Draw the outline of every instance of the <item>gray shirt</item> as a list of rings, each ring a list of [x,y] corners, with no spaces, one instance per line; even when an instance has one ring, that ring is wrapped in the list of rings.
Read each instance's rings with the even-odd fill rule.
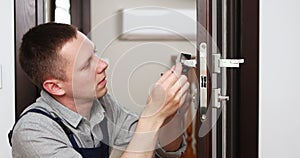
[[[37,108],[49,113],[50,114],[55,117],[59,117],[62,121],[74,134],[75,139],[79,147],[88,148],[98,147],[100,142],[103,138],[103,136],[100,124],[106,116],[109,138],[109,142],[105,142],[112,148],[120,150],[124,150],[130,141],[136,126],[139,117],[127,111],[121,106],[108,94],[107,94],[99,99],[94,101],[91,111],[91,116],[89,120],[65,107],[44,91],[42,91],[41,96],[34,103],[24,110],[25,111],[33,108]],[[12,154],[14,158],[23,157],[82,157],[73,147],[68,137],[60,126],[53,120],[41,114],[30,112],[22,117],[15,126],[12,138]],[[179,150],[175,152],[165,152],[158,144],[158,148],[156,150],[156,154],[160,157],[179,157],[185,149],[186,142],[184,142]]]

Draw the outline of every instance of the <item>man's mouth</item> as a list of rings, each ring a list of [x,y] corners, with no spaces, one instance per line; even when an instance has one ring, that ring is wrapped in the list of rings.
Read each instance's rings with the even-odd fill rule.
[[[100,85],[105,85],[106,83],[106,77],[105,77],[97,84]]]

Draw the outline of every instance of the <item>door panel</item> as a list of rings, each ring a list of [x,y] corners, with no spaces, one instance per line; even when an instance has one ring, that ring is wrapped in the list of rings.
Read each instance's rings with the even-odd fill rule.
[[[205,135],[198,138],[198,158],[246,158],[258,157],[258,47],[258,31],[258,7],[258,0],[251,1],[241,0],[224,0],[220,1],[216,0],[197,0],[198,40],[197,38],[198,48],[197,64],[198,74],[201,83],[201,51],[200,44],[207,41],[207,53],[206,57],[207,75],[210,78],[207,83],[207,100],[206,102],[208,107],[207,111],[200,108],[198,113],[200,119],[204,112],[208,118],[199,122],[199,130],[205,127],[209,127],[210,131]],[[215,63],[221,65],[226,58],[231,59],[244,59],[245,63],[238,68],[225,68],[221,67],[219,73],[215,73]],[[220,93],[215,93],[217,88],[220,88]],[[206,32],[200,29],[201,27],[205,28]],[[214,58],[219,55],[220,53],[220,59]],[[215,100],[213,96],[218,96]],[[204,102],[200,100],[200,105]],[[221,106],[214,106],[218,104]]]
[[[41,18],[37,18],[37,9],[36,11],[37,4],[36,0],[15,0],[15,48],[16,60],[15,62],[16,72],[16,118],[17,118],[23,110],[25,108],[29,105],[34,102],[37,97],[39,92],[38,88],[29,81],[21,69],[18,59],[19,49],[21,42],[23,34],[27,32],[29,29],[37,24],[37,20],[35,19],[39,19]]]
[[[198,0],[197,3],[197,22],[198,20],[197,27],[197,68],[198,72],[197,73],[199,77],[199,79],[200,87],[207,86],[206,87],[209,92],[209,87],[208,89],[207,85],[211,85],[210,84],[207,78],[208,78],[209,74],[206,70],[206,72],[200,72],[201,70],[199,69],[209,70],[210,66],[210,60],[206,59],[207,63],[205,64],[205,68],[201,67],[200,69],[200,65],[201,55],[203,59],[203,57],[200,53],[200,45],[205,43],[207,47],[206,50],[206,54],[209,54],[211,48],[209,44],[210,43],[209,39],[211,32],[211,1],[209,0]],[[200,128],[208,132],[202,132],[207,134],[200,137],[198,137],[198,141],[197,143],[198,147],[197,157],[202,158],[211,158],[212,156],[212,134],[209,130],[211,126],[211,119],[208,119],[203,120],[202,117],[205,112],[206,114],[207,119],[211,116],[210,112],[206,112],[208,108],[203,110],[203,109],[200,105],[200,109],[198,112],[198,121],[199,125],[197,131],[200,131]],[[206,103],[203,103],[207,106],[209,105],[209,101],[208,96],[202,95],[204,97],[201,99],[206,98]],[[203,85],[203,79],[201,82],[201,78],[205,77],[206,79],[206,85]],[[201,91],[201,87],[200,90]],[[200,93],[201,96],[201,92]]]

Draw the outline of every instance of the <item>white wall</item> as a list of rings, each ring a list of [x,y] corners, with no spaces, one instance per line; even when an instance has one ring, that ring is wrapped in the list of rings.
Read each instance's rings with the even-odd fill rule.
[[[2,23],[0,31],[0,43],[1,47],[0,58],[0,63],[2,66],[2,87],[0,90],[0,103],[1,107],[0,114],[0,143],[1,157],[7,158],[11,157],[11,149],[8,142],[7,135],[14,122],[15,99],[14,95],[15,91],[14,78],[14,20],[14,1],[2,1],[0,7],[0,19]]]
[[[121,15],[119,11],[124,8],[145,7],[158,7],[189,9],[195,9],[196,0],[150,0],[152,1],[146,0],[91,0],[91,37],[98,49],[101,57],[109,59],[108,80],[108,84],[109,92],[123,105],[134,112],[139,113],[145,104],[150,87],[160,77],[160,73],[165,71],[173,64],[172,61],[171,56],[175,56],[181,51],[193,53],[194,55],[196,50],[195,41],[159,41],[155,40],[137,41],[131,41],[119,40],[118,37],[121,32],[121,23],[122,25]]]
[[[300,104],[299,102],[300,94],[299,90],[300,86],[299,62],[300,56],[299,48],[300,28],[300,0],[262,0],[260,3],[260,59],[260,94],[259,113],[260,111],[259,132],[259,152],[260,158],[300,158],[300,116]]]

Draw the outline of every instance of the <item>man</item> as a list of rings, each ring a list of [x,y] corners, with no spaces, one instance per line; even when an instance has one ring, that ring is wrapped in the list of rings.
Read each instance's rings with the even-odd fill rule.
[[[21,66],[24,71],[32,82],[41,89],[41,97],[37,99],[35,103],[26,108],[18,121],[14,126],[11,140],[13,157],[108,157],[110,149],[114,148],[119,149],[124,151],[121,157],[152,157],[156,155],[159,157],[178,157],[185,147],[183,141],[180,131],[180,117],[177,116],[177,111],[184,102],[189,84],[186,77],[181,74],[182,66],[178,64],[165,73],[156,83],[147,101],[146,107],[139,117],[129,113],[120,106],[107,92],[105,70],[109,65],[95,55],[96,50],[94,44],[83,34],[71,25],[54,23],[48,23],[37,26],[31,29],[23,36],[19,58]],[[165,130],[160,130],[160,128],[167,124],[171,124],[173,134],[176,137],[170,141],[166,140]],[[164,147],[156,149],[156,145]]]

